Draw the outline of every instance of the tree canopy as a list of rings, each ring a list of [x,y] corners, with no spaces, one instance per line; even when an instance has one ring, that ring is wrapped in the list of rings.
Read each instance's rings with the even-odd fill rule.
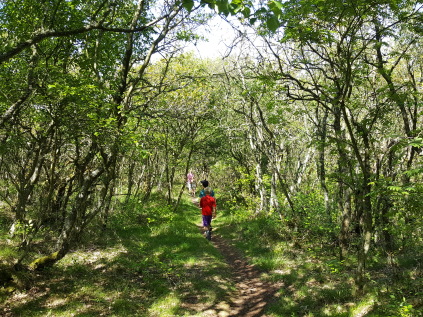
[[[98,234],[109,225],[109,220],[132,202],[151,200],[151,193],[164,193],[168,207],[176,213],[185,189],[185,176],[189,169],[211,180],[228,210],[240,209],[254,217],[273,219],[290,231],[293,239],[314,234],[335,245],[340,261],[357,256],[354,283],[358,293],[364,293],[368,282],[366,268],[375,255],[388,257],[390,265],[397,265],[394,254],[415,250],[421,255],[422,228],[422,104],[423,62],[421,54],[422,2],[410,0],[341,1],[303,0],[279,1],[210,0],[154,1],[41,1],[5,1],[0,6],[0,35],[3,45],[0,52],[0,175],[1,219],[8,227],[2,233],[14,255],[3,263],[35,271],[63,259],[85,234]],[[183,50],[184,44],[196,38],[195,28],[208,21],[212,14],[238,17],[241,49],[224,59],[201,60]],[[253,42],[246,34],[255,34]]]

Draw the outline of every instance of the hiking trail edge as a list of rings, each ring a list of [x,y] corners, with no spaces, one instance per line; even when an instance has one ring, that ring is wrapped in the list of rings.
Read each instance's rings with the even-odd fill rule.
[[[267,305],[277,299],[277,292],[284,285],[281,283],[274,283],[267,281],[263,281],[260,277],[260,271],[247,262],[246,258],[234,247],[213,231],[212,244],[222,255],[230,268],[231,278],[234,282],[236,289],[226,300],[219,303],[203,312],[204,316],[233,317],[264,317],[268,316],[264,312]],[[197,205],[197,200],[193,197],[192,202]],[[202,226],[198,225],[200,231],[202,234]]]

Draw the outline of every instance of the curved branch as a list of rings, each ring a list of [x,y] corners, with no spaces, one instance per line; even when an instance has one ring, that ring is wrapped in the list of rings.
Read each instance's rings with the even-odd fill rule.
[[[0,63],[4,62],[28,48],[32,45],[39,43],[48,38],[64,37],[86,33],[93,30],[101,30],[106,32],[125,33],[132,33],[141,32],[151,27],[167,17],[169,15],[164,15],[154,20],[147,24],[137,28],[120,28],[106,27],[98,24],[88,25],[78,29],[62,31],[58,31],[50,30],[37,33],[31,38],[18,44],[5,53],[0,54]]]

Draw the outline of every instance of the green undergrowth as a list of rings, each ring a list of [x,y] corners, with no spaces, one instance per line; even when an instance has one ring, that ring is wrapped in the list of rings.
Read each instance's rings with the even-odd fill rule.
[[[200,212],[187,197],[176,213],[166,205],[160,196],[153,196],[148,204],[135,200],[125,205],[117,206],[119,211],[111,215],[107,230],[99,234],[99,227],[94,225],[86,230],[79,246],[54,266],[27,276],[23,286],[10,295],[6,293],[0,294],[1,314],[9,316],[210,316],[235,288],[228,269],[221,255],[200,233],[198,226],[200,222]],[[275,317],[372,316],[407,317],[422,316],[422,286],[421,250],[416,250],[411,254],[404,252],[396,256],[396,266],[389,266],[382,255],[375,252],[370,255],[365,296],[354,295],[354,271],[356,267],[356,260],[353,249],[349,258],[341,262],[337,259],[337,248],[331,233],[325,233],[322,228],[313,229],[312,222],[305,228],[293,229],[289,223],[281,221],[273,215],[262,217],[253,217],[250,212],[239,209],[223,209],[220,203],[218,217],[214,222],[215,233],[228,240],[245,254],[249,260],[261,270],[264,279],[282,284],[277,297],[267,308],[266,315]],[[13,250],[5,248],[0,253],[3,260],[16,257]]]
[[[145,205],[140,202],[133,202],[125,207],[124,211],[111,217],[108,229],[98,238],[83,236],[84,245],[73,251],[51,268],[38,272],[27,289],[16,292],[3,303],[5,307],[4,313],[14,316],[202,316],[201,311],[214,306],[234,289],[229,277],[229,269],[216,249],[201,234],[197,225],[200,220],[199,212],[189,200],[185,201],[176,213],[162,203],[162,199],[156,198],[152,204]]]
[[[371,316],[408,317],[423,316],[422,311],[423,285],[422,280],[421,251],[398,255],[398,266],[394,267],[388,265],[382,256],[376,254],[371,257],[368,269],[366,295],[360,296],[354,294],[354,275],[357,262],[354,254],[342,262],[338,261],[337,248],[330,234],[322,234],[321,228],[295,231],[282,221],[276,215],[252,216],[249,211],[233,210],[220,213],[220,217],[215,222],[220,235],[229,240],[248,257],[250,261],[263,271],[263,277],[271,281],[284,283],[278,294],[278,300],[268,307],[268,314],[272,316],[305,316],[309,317],[338,316]]]

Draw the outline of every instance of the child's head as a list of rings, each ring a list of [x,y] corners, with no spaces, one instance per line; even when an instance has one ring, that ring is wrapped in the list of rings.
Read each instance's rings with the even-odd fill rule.
[[[209,185],[208,181],[207,180],[203,180],[201,181],[200,181],[204,188],[208,187]]]
[[[204,192],[205,192],[206,195],[210,195],[211,193],[211,192],[210,188],[206,188]]]

